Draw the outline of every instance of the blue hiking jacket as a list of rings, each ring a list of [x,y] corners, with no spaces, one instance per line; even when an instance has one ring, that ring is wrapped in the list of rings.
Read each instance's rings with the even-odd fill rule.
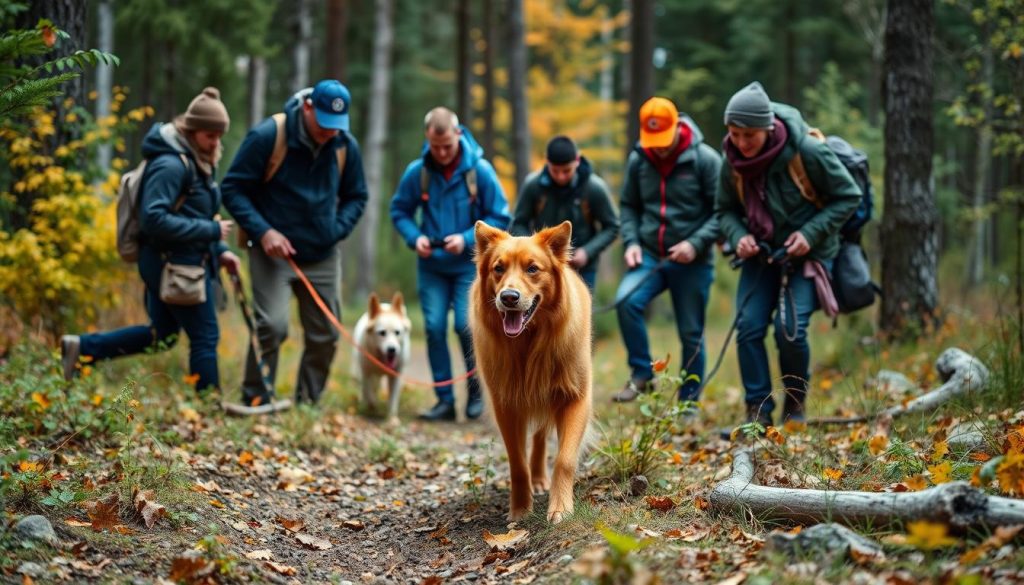
[[[460,126],[460,163],[450,180],[445,180],[444,173],[429,154],[429,145],[425,142],[422,151],[422,155],[407,166],[390,204],[390,216],[396,228],[409,248],[415,248],[415,243],[421,234],[436,240],[459,232],[465,239],[466,247],[462,254],[454,255],[439,248],[433,249],[430,258],[420,260],[428,267],[439,269],[462,266],[471,262],[475,244],[474,224],[479,219],[498,229],[507,229],[510,219],[508,202],[492,165],[483,158],[483,149],[475,141],[467,128]],[[477,176],[477,199],[471,206],[466,172],[475,167]],[[425,164],[429,174],[428,201],[422,200],[420,173]]]
[[[182,143],[172,124],[155,123],[143,138],[142,155],[148,160],[140,187],[138,209],[141,242],[177,257],[210,253],[215,256],[227,249],[221,240],[220,225],[212,219],[221,206],[221,193],[213,177],[205,175],[196,162],[193,152]],[[174,206],[182,194],[186,194],[180,208],[174,212]],[[180,155],[184,153],[190,162],[187,170]]]
[[[272,227],[287,237],[296,251],[295,260],[300,263],[314,262],[328,258],[336,244],[350,234],[363,213],[368,197],[360,151],[356,140],[347,132],[342,132],[320,147],[317,155],[299,140],[299,126],[302,122],[301,101],[292,99],[285,105],[287,142],[287,153],[280,167],[268,183],[262,182],[276,137],[276,125],[272,118],[267,118],[247,133],[222,183],[224,206],[255,243]],[[336,149],[344,145],[348,149],[343,174],[339,177]]]

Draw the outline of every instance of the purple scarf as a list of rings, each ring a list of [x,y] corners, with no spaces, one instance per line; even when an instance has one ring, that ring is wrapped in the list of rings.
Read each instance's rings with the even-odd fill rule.
[[[727,159],[733,170],[741,175],[743,181],[744,201],[749,230],[757,240],[771,240],[774,232],[774,226],[766,201],[765,175],[768,169],[786,144],[788,133],[785,125],[776,117],[774,124],[774,131],[770,131],[761,152],[752,158],[745,158],[727,136],[724,140],[723,148]]]

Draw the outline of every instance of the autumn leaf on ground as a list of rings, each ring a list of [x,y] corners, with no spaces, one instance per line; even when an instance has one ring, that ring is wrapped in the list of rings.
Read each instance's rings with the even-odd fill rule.
[[[949,461],[932,466],[928,466],[928,470],[931,475],[932,482],[936,485],[949,482],[951,478],[950,477],[952,470],[952,465]]]
[[[787,434],[792,435],[803,432],[807,430],[807,426],[806,422],[793,419],[788,419],[783,425],[783,431]]]
[[[31,395],[32,401],[36,403],[42,410],[46,410],[50,407],[51,403],[42,393],[38,392],[33,392]]]
[[[116,491],[103,500],[87,503],[86,508],[93,530],[98,531],[111,528],[119,522],[118,513],[119,503]]]
[[[278,481],[277,488],[286,491],[295,491],[299,485],[315,481],[315,478],[308,472],[299,468],[290,467],[283,467],[278,470],[277,477]]]
[[[844,474],[842,470],[831,468],[825,468],[822,473],[824,478],[829,481],[837,481],[842,478]]]
[[[904,478],[903,484],[911,491],[919,491],[924,490],[927,486],[927,480],[922,475],[919,474]]]
[[[671,358],[671,354],[666,354],[666,357],[663,359],[659,359],[652,362],[652,369],[655,373],[659,373],[664,371],[667,367],[669,363]]]
[[[689,528],[682,530],[676,528],[665,532],[663,537],[673,540],[680,540],[684,542],[696,542],[709,536],[710,532],[710,528]]]
[[[934,443],[933,450],[931,456],[931,461],[937,461],[946,455],[949,451],[948,444],[945,440]]]
[[[268,561],[272,559],[272,551],[268,549],[263,549],[259,550],[255,550],[244,554],[245,558],[252,560],[263,560]]]
[[[347,520],[342,523],[342,526],[345,528],[354,531],[362,531],[365,527],[364,523],[358,520]]]
[[[252,453],[248,451],[243,451],[238,457],[238,464],[243,467],[251,465],[254,459],[254,457]]]
[[[295,537],[298,542],[308,548],[315,550],[328,550],[334,546],[329,541],[307,534],[296,534]]]
[[[197,581],[202,577],[212,574],[216,568],[215,564],[210,562],[202,556],[200,551],[191,550],[176,558],[172,561],[170,573],[168,579],[175,583],[183,581],[190,583]]]
[[[288,531],[293,533],[301,531],[305,525],[304,519],[289,519],[282,516],[278,515],[276,519],[278,523]]]
[[[529,532],[521,529],[515,529],[503,534],[493,534],[485,529],[482,536],[484,541],[495,550],[505,550],[516,547],[514,546],[523,540],[528,536]]]
[[[706,510],[710,507],[710,502],[705,498],[701,496],[696,496],[694,500],[694,505],[696,509],[701,511]]]
[[[877,456],[885,452],[888,447],[889,441],[888,437],[883,434],[876,434],[868,442],[869,451],[873,456]]]
[[[65,520],[65,524],[69,526],[76,527],[91,527],[92,523],[87,521],[83,521],[73,517],[70,517]]]
[[[663,512],[667,512],[674,508],[676,504],[670,497],[647,496],[646,501],[650,509]]]
[[[155,502],[155,494],[153,490],[146,490],[144,491],[137,491],[133,499],[136,510],[142,517],[146,528],[151,528],[161,517],[166,516],[166,507]]]
[[[785,444],[785,437],[777,428],[773,426],[769,426],[766,430],[765,437],[769,440],[774,442],[779,445]]]
[[[1024,494],[1024,453],[1016,452],[1009,452],[996,468],[996,475],[999,481],[1000,490],[1005,493],[1019,495]]]
[[[929,550],[951,546],[957,544],[958,540],[948,535],[948,526],[944,523],[935,523],[927,521],[909,522],[907,528],[908,535],[906,540],[908,544],[917,548]]]
[[[296,575],[298,571],[297,568],[287,565],[267,560],[263,565],[278,573],[287,576],[292,576]]]

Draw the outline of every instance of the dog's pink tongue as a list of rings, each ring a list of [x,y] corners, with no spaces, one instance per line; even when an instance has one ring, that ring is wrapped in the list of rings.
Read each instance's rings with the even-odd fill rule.
[[[502,315],[504,331],[506,335],[514,337],[520,334],[524,328],[524,311],[505,311]]]

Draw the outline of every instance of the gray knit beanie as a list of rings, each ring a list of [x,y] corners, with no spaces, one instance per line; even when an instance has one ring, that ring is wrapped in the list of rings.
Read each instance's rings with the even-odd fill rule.
[[[725,109],[724,120],[725,125],[730,125],[745,128],[771,129],[774,124],[774,115],[771,109],[771,101],[761,84],[755,81],[735,93],[730,99]]]
[[[183,127],[187,130],[203,130],[221,132],[227,132],[229,125],[229,117],[226,109],[220,98],[220,91],[214,87],[207,87],[197,96],[191,102],[183,117]]]

